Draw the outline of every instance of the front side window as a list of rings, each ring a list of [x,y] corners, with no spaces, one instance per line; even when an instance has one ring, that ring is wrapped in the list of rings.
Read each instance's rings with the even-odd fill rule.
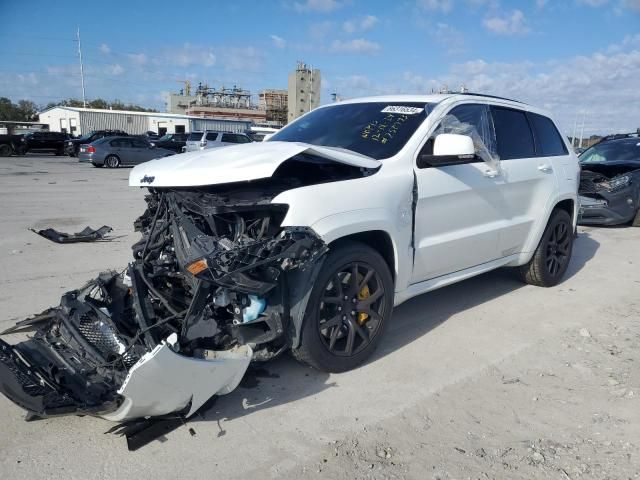
[[[223,142],[230,143],[249,143],[250,139],[243,135],[235,134],[223,134],[222,137],[221,141]]]
[[[433,154],[433,143],[436,136],[443,133],[457,134],[470,136],[473,140],[476,154],[485,161],[489,162],[496,157],[496,141],[489,106],[481,104],[464,104],[455,107],[443,117],[439,125],[423,149],[422,153]]]
[[[209,141],[214,141],[217,139],[218,135],[217,133],[213,132],[208,132],[206,135],[206,140]]]
[[[491,107],[492,116],[495,129],[497,152],[501,160],[527,158],[536,156],[533,136],[525,112],[513,109],[500,107]]]
[[[434,105],[417,102],[371,102],[369,103],[350,103],[338,104],[313,110],[303,117],[285,127],[272,136],[269,141],[301,142],[321,146],[342,148],[377,159],[389,158],[399,152],[424,121]]]
[[[204,132],[193,132],[189,134],[188,141],[199,141],[202,139],[203,133]]]
[[[538,148],[539,155],[544,156],[558,156],[567,155],[568,152],[560,134],[551,120],[544,116],[533,113],[528,113],[535,134]]]
[[[137,138],[133,138],[135,139],[132,139],[132,144],[134,148],[148,148],[149,146],[149,144],[145,141],[141,139]]]

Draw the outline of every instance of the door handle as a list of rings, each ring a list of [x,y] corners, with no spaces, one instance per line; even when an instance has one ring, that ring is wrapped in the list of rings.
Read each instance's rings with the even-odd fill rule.
[[[483,172],[483,175],[488,178],[495,178],[499,176],[500,175],[500,171],[488,169]]]
[[[543,164],[538,166],[538,170],[545,173],[549,173],[553,171],[553,169],[551,165],[547,164]]]

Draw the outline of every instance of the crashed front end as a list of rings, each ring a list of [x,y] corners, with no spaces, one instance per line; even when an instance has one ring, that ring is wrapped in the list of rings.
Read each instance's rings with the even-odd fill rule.
[[[580,201],[578,224],[583,225],[618,225],[627,223],[633,220],[640,205],[640,170],[634,165],[625,166],[621,165],[612,166],[604,164],[584,164],[582,168],[579,189],[579,203]]]
[[[323,242],[310,228],[281,227],[288,206],[271,203],[272,198],[292,185],[272,181],[192,188],[152,188],[147,198],[147,210],[134,224],[143,236],[133,247],[134,260],[124,272],[105,272],[82,288],[63,295],[60,305],[22,322],[3,333],[34,331],[32,338],[12,346],[0,339],[0,390],[14,402],[38,417],[75,413],[96,415],[116,421],[178,413],[187,418],[213,395],[229,393],[239,384],[251,360],[269,360],[289,347],[288,272],[307,269],[327,250]]]

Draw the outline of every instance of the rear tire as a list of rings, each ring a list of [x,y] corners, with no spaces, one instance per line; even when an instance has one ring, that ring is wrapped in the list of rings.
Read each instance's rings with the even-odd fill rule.
[[[13,151],[12,147],[10,145],[2,144],[4,145],[0,145],[0,156],[5,156],[7,157],[12,155]]]
[[[330,372],[343,372],[354,368],[361,364],[373,353],[383,334],[393,309],[394,285],[388,265],[379,253],[367,245],[357,242],[345,242],[330,251],[312,288],[302,326],[300,346],[292,352],[295,358],[321,371]]]
[[[105,158],[104,164],[109,168],[118,168],[120,165],[120,159],[115,155],[110,155]]]
[[[552,212],[551,217],[533,256],[527,264],[519,267],[520,276],[526,283],[542,287],[551,287],[557,285],[568,268],[572,252],[574,233],[571,217],[566,211],[557,209]]]

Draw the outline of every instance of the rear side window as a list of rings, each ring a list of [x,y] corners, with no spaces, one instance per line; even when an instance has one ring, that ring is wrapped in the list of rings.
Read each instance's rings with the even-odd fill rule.
[[[550,119],[541,115],[533,113],[529,113],[529,118],[535,134],[538,151],[539,156],[558,156],[567,155],[568,152],[560,134],[553,123]]]
[[[191,132],[188,138],[189,141],[200,141],[202,138],[203,132]]]
[[[208,132],[206,135],[206,140],[210,141],[214,141],[217,139],[218,135],[217,133],[213,132]]]
[[[515,159],[532,157],[536,156],[533,136],[525,112],[519,110],[497,107],[491,107],[496,137],[497,152],[501,160]]]
[[[235,134],[224,134],[223,133],[221,142],[234,143],[249,143],[251,140],[247,137],[243,135]]]

